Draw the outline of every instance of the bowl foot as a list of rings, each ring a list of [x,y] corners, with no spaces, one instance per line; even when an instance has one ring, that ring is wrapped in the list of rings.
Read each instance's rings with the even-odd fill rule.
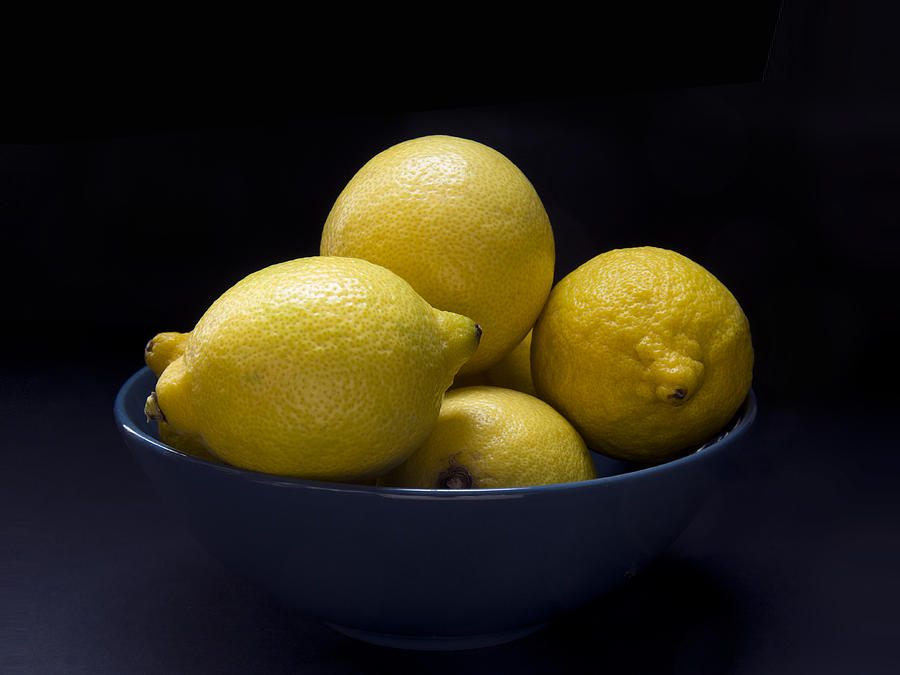
[[[450,651],[481,648],[498,645],[522,638],[535,632],[548,625],[546,622],[511,630],[474,635],[453,636],[427,635],[401,635],[375,632],[357,629],[326,622],[329,627],[349,637],[376,645],[401,649],[429,651]]]

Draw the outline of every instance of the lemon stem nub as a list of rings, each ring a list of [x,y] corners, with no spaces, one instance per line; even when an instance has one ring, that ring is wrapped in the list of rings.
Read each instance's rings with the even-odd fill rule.
[[[158,398],[156,393],[154,390],[147,399],[144,410],[148,422],[153,421],[159,421],[166,422],[166,418],[158,404]]]
[[[455,454],[450,457],[448,468],[440,473],[438,477],[436,487],[439,489],[465,489],[472,488],[474,483],[474,479],[466,467],[456,463],[456,456]]]
[[[476,323],[475,326],[475,339],[477,345],[480,341],[483,331],[480,325]]]
[[[661,385],[657,388],[656,393],[658,400],[672,406],[680,406],[686,403],[694,393],[696,393],[697,388],[691,389],[683,385],[669,386],[671,385]]]

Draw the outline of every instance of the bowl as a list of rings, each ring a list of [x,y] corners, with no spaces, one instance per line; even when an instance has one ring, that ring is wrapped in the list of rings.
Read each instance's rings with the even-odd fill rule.
[[[752,391],[731,424],[715,440],[680,458],[650,467],[636,467],[592,452],[600,478],[581,482],[530,487],[468,490],[407,489],[319,482],[258,473],[199,459],[162,444],[156,437],[156,424],[147,422],[142,408],[157,378],[145,367],[127,380],[117,395],[113,415],[127,445],[163,499],[181,516],[197,540],[222,563],[296,610],[317,619],[348,636],[375,644],[410,649],[459,649],[489,646],[520,638],[614,589],[662,553],[683,531],[727,469],[728,460],[744,447],[756,414],[756,400]]]

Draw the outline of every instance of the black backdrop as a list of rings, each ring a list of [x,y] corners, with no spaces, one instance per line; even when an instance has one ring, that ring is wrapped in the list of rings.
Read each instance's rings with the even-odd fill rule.
[[[773,42],[778,3],[698,21],[683,20],[657,32],[618,26],[623,35],[562,51],[527,52],[519,64],[508,56],[525,38],[500,42],[482,68],[477,33],[469,54],[421,58],[390,78],[406,42],[368,58],[368,69],[312,66],[293,79],[236,77],[225,89],[220,70],[207,77],[208,89],[187,76],[174,80],[168,96],[142,79],[100,82],[90,95],[43,98],[11,107],[0,158],[0,214],[6,259],[3,322],[26,342],[90,337],[88,346],[136,350],[158,330],[188,330],[213,298],[246,273],[277,260],[317,254],[320,229],[336,194],[368,157],[399,141],[424,134],[447,133],[479,140],[505,153],[533,181],[549,213],[558,245],[557,278],[604,249],[647,244],[676,249],[706,266],[732,289],[751,319],[758,353],[757,386],[769,395],[801,404],[824,397],[880,400],[896,391],[883,362],[873,367],[871,355],[890,353],[893,336],[884,329],[895,308],[881,296],[892,280],[896,247],[888,236],[897,219],[895,89],[884,57],[886,24],[878,15],[827,3],[790,3]]]
[[[274,67],[196,69],[168,79],[149,68],[87,84],[62,60],[43,96],[7,95],[0,158],[0,243],[4,254],[0,412],[5,433],[3,506],[12,545],[1,569],[19,573],[5,605],[20,624],[18,645],[4,644],[33,672],[59,672],[58,653],[88,672],[123,672],[126,657],[104,642],[85,642],[72,627],[97,606],[64,584],[90,584],[90,555],[78,547],[85,518],[112,531],[127,517],[156,536],[160,560],[187,549],[204,580],[213,564],[183,540],[166,538],[178,521],[139,517],[154,499],[122,452],[111,422],[111,399],[122,379],[141,366],[144,341],[160,330],[188,330],[215,296],[247,273],[273,262],[317,253],[320,229],[339,189],[368,158],[399,140],[441,132],[476,139],[506,154],[532,180],[547,209],[557,238],[557,279],[593,255],[618,246],[653,245],[676,249],[707,267],[733,291],[750,318],[757,355],[755,386],[761,402],[762,463],[739,495],[752,501],[719,505],[745,526],[743,539],[723,540],[720,548],[743,560],[745,545],[771,551],[768,571],[793,589],[791,573],[815,555],[826,561],[829,603],[823,611],[813,588],[802,594],[745,592],[758,624],[723,623],[712,634],[715,672],[776,672],[787,662],[837,673],[864,651],[862,672],[890,672],[890,651],[876,647],[898,626],[887,608],[896,597],[897,509],[891,507],[896,462],[890,427],[898,399],[894,328],[900,150],[897,79],[889,49],[895,20],[876,3],[798,2],[732,12],[604,24],[601,37],[585,26],[559,47],[535,40],[519,27],[488,51],[478,30],[456,40],[456,52],[389,33],[358,46],[363,27],[322,51],[326,56],[287,73]],[[616,596],[611,609],[639,624],[633,605],[665,617],[648,625],[683,661],[644,655],[644,666],[658,672],[708,666],[710,657],[682,651],[665,624],[685,618],[675,606],[695,602],[687,623],[708,627],[729,611],[684,565],[678,548],[629,595]],[[196,663],[166,638],[152,645],[119,628],[118,639],[169,667]],[[248,652],[226,658],[287,666],[309,654],[280,652],[264,639]],[[283,630],[287,619],[240,585],[236,604],[250,604],[268,630]],[[728,654],[741,631],[760,641],[759,661]],[[823,517],[851,529],[857,550],[821,529]],[[316,650],[317,664],[361,664],[370,653],[337,642],[356,656],[336,661]],[[836,658],[822,656],[815,645],[838,633],[848,642]],[[684,547],[730,529],[707,518]],[[102,481],[113,474],[143,500],[138,506]],[[791,526],[778,526],[799,503],[812,504]],[[218,638],[209,626],[198,634],[198,653]],[[61,576],[71,560],[82,560],[84,576]],[[223,587],[197,591],[214,594],[239,583],[215,569]],[[632,657],[614,650],[604,665],[617,667]],[[532,650],[555,650],[552,636],[530,643]],[[145,631],[172,618],[161,614],[140,624]],[[832,542],[825,548],[802,535],[812,531]],[[798,609],[786,618],[770,608],[780,603]],[[106,507],[95,512],[89,493],[101,494]],[[125,539],[117,554],[140,559]],[[356,57],[354,68],[341,66],[340,55]],[[820,623],[804,623],[815,605]],[[861,621],[847,634],[846,615]],[[616,632],[604,619],[592,627]],[[69,542],[61,552],[46,541]],[[550,21],[549,33],[566,33]]]

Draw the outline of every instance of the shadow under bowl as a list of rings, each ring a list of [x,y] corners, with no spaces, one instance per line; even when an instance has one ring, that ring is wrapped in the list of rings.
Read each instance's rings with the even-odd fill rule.
[[[143,368],[123,384],[115,400],[114,417],[125,442],[163,499],[181,516],[196,539],[215,557],[295,610],[316,618],[348,636],[376,644],[411,649],[461,649],[494,645],[521,637],[612,590],[661,554],[683,531],[726,470],[728,460],[744,446],[756,415],[756,400],[752,390],[731,424],[718,438],[687,455],[655,466],[639,468],[592,452],[600,477],[589,481],[532,487],[466,490],[407,489],[319,482],[264,474],[206,461],[177,451],[156,439],[156,424],[145,421],[144,402],[157,381],[151,369]]]

